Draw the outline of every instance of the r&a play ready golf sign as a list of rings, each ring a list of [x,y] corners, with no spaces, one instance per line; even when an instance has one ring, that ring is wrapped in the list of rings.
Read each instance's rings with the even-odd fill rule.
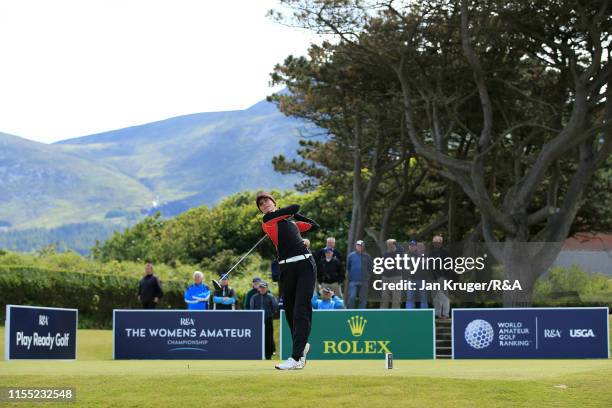
[[[5,337],[5,360],[22,359],[76,359],[76,343],[78,310],[72,309],[11,305],[6,305]]]

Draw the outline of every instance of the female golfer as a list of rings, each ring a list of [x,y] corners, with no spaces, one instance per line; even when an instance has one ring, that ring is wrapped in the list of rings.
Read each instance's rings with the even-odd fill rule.
[[[283,297],[285,313],[292,337],[292,355],[286,362],[275,365],[278,370],[292,370],[304,368],[310,346],[307,341],[311,330],[312,308],[311,302],[316,280],[316,266],[312,255],[306,247],[300,232],[312,231],[319,227],[317,223],[305,217],[298,213],[300,206],[294,205],[277,209],[275,199],[268,193],[262,192],[257,195],[256,200],[257,207],[264,214],[262,227],[264,232],[271,240],[276,247],[280,271],[279,286]]]

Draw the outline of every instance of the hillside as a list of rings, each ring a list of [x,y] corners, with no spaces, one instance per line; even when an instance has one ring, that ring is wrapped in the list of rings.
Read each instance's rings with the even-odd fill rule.
[[[31,141],[0,132],[0,220],[4,228],[34,228],[58,226],[71,221],[77,222],[86,221],[103,221],[107,212],[119,207],[128,214],[139,213],[140,209],[150,207],[154,196],[152,192],[136,180],[119,172],[107,165],[64,153],[57,147]]]
[[[271,160],[274,155],[283,154],[289,157],[295,157],[299,137],[298,130],[302,124],[281,114],[273,104],[263,101],[246,110],[193,114],[152,123],[59,142],[55,145],[63,152],[106,164],[146,186],[155,195],[159,206],[166,210],[164,215],[172,215],[199,204],[213,204],[223,197],[242,190],[265,188],[290,188],[296,181],[295,177],[283,176],[273,171]]]
[[[84,231],[105,231],[104,237],[90,236],[87,242],[106,238],[110,230],[129,225],[146,215],[159,211],[165,216],[173,216],[198,205],[213,205],[225,196],[246,190],[291,188],[298,180],[298,176],[286,176],[275,172],[271,163],[272,157],[281,154],[290,159],[296,157],[301,130],[306,126],[303,122],[286,117],[271,103],[264,100],[245,110],[191,114],[150,123],[62,141],[48,145],[0,132],[0,226],[1,242],[6,249],[25,250],[37,248],[34,243],[57,242],[58,234],[70,241],[73,231],[83,241]],[[45,238],[45,230],[55,228]]]

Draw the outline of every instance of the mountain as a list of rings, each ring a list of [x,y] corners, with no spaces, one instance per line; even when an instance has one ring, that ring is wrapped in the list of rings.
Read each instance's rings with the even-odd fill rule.
[[[273,156],[282,154],[290,159],[296,157],[301,131],[308,126],[304,122],[283,116],[274,105],[264,100],[244,110],[192,114],[107,132],[62,141],[50,145],[27,140],[16,136],[0,133],[0,233],[7,233],[0,242],[6,247],[23,249],[45,240],[44,231],[49,230],[48,243],[55,243],[58,237],[70,237],[72,233],[81,238],[91,233],[90,241],[106,237],[111,229],[129,225],[146,215],[160,210],[164,216],[172,216],[198,205],[212,205],[227,195],[246,190],[290,188],[299,180],[298,176],[282,175],[274,171],[271,162]],[[93,236],[94,231],[105,231],[104,237]]]
[[[305,126],[303,122],[285,117],[272,103],[261,101],[248,109],[237,111],[202,113],[183,116],[147,124],[59,142],[55,145],[64,153],[105,164],[132,178],[148,188],[156,197],[158,209],[162,209],[165,215],[174,215],[191,207],[202,204],[212,205],[220,199],[237,191],[276,188],[291,188],[298,179],[294,176],[284,176],[274,172],[271,162],[273,156],[283,154],[291,158],[295,157],[299,138],[299,129]]]
[[[104,221],[106,212],[119,207],[127,213],[138,213],[141,209],[150,207],[155,195],[141,183],[105,164],[96,162],[65,153],[55,146],[31,141],[11,135],[0,133],[0,221],[3,225],[2,229],[53,227],[69,222],[92,221]]]

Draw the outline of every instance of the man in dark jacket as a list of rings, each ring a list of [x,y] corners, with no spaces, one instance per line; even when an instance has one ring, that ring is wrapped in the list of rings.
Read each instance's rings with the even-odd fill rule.
[[[153,273],[153,266],[151,262],[147,262],[145,266],[145,276],[139,281],[138,298],[142,305],[143,309],[155,309],[159,299],[163,296],[163,292],[159,278]]]
[[[227,276],[223,275],[220,281],[221,288],[215,290],[214,295],[212,300],[213,304],[212,306],[213,310],[235,310],[236,297],[234,289],[229,286],[229,280]]]
[[[249,290],[246,295],[244,300],[243,307],[244,310],[249,310],[250,308],[250,301],[253,296],[258,293],[258,289],[259,285],[262,281],[260,277],[256,277],[252,279],[252,289]]]
[[[269,361],[275,351],[275,345],[273,331],[273,323],[274,315],[278,307],[277,302],[273,295],[268,290],[268,284],[263,281],[259,283],[258,294],[255,294],[250,300],[250,310],[264,310],[265,336],[265,356]]]
[[[343,298],[341,287],[345,278],[345,273],[339,260],[334,257],[333,249],[329,247],[325,249],[325,256],[319,262],[317,269],[317,280],[321,288],[322,287],[331,288],[339,297]]]
[[[342,261],[343,259],[341,254],[336,248],[336,239],[333,237],[328,237],[326,240],[326,246],[316,252],[315,257],[317,264],[325,258],[325,253],[328,248],[331,248],[333,252],[333,257],[337,259],[342,267]]]

